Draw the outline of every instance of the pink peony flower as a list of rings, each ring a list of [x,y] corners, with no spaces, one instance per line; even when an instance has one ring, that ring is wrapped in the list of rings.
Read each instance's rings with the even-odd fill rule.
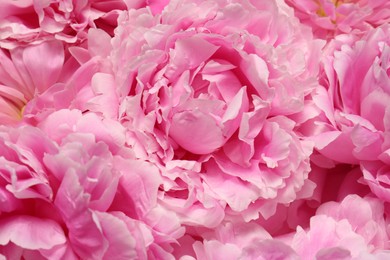
[[[24,126],[17,128],[2,128],[0,136],[2,148],[0,150],[2,165],[0,187],[2,201],[0,209],[0,225],[3,231],[0,236],[1,254],[8,258],[18,255],[27,259],[41,258],[56,259],[119,259],[172,259],[170,244],[175,243],[176,239],[182,236],[183,230],[170,214],[157,206],[157,194],[161,179],[158,168],[150,163],[136,160],[132,152],[124,147],[124,130],[120,124],[101,119],[95,114],[82,115],[80,111],[62,110],[49,115],[37,126],[43,130],[29,126]]]
[[[50,204],[55,195],[54,191],[50,184],[50,180],[43,162],[44,154],[55,153],[57,149],[56,145],[37,129],[29,126],[25,126],[18,128],[9,128],[2,126],[0,131],[1,157],[0,192],[1,196],[0,217],[0,223],[2,231],[0,237],[1,248],[0,253],[7,258],[21,258],[30,251],[45,252],[60,247],[66,246],[66,232],[56,220],[56,214]],[[46,210],[41,211],[42,207]]]
[[[28,199],[38,199],[44,201],[50,201],[53,197],[53,191],[49,184],[49,182],[42,159],[46,153],[52,153],[56,151],[56,145],[39,130],[29,126],[25,126],[14,129],[1,126],[1,158],[1,193],[2,201],[0,210],[2,215],[7,213],[21,210],[28,205]]]
[[[116,25],[116,21],[119,11],[127,8],[123,0],[105,1],[98,0],[94,1],[86,1],[64,0],[57,1],[51,0],[47,1],[39,0],[36,1],[28,0],[17,1],[5,0],[0,5],[2,12],[0,16],[0,47],[10,49],[26,44],[33,43],[39,43],[48,39],[55,39],[72,44],[81,42],[86,39],[87,32],[89,28],[101,28],[106,31],[111,32]]]
[[[146,9],[133,10],[121,14],[113,43],[111,58],[120,106],[120,119],[130,132],[128,140],[141,158],[147,158],[161,166],[165,180],[160,202],[167,208],[176,212],[185,224],[212,227],[218,225],[226,213],[234,215],[241,214],[246,220],[257,219],[260,212],[266,219],[274,214],[277,204],[291,202],[299,197],[310,196],[313,187],[307,179],[310,170],[309,159],[312,149],[311,143],[300,139],[294,131],[295,122],[287,117],[304,109],[304,97],[316,86],[317,65],[313,62],[323,43],[312,39],[311,32],[300,26],[297,20],[292,17],[292,10],[281,2],[262,4],[248,2],[208,1],[173,1],[168,4],[161,15],[154,16]]]
[[[305,259],[369,259],[375,255],[385,253],[381,251],[389,246],[383,242],[389,240],[386,231],[386,224],[383,215],[383,203],[377,199],[366,197],[365,199],[355,195],[349,195],[341,203],[331,202],[323,204],[317,211],[317,215],[311,218],[310,223],[310,228],[306,231],[299,227],[292,241],[292,246],[301,257]]]
[[[350,259],[366,252],[367,248],[364,239],[355,233],[353,231],[347,220],[338,221],[323,215],[322,215],[311,218],[311,228],[307,233],[302,229],[298,229],[293,241],[293,247],[297,252],[298,254],[307,259],[332,259],[332,257],[338,259]]]
[[[324,61],[324,75],[323,84],[326,88],[318,88],[310,102],[318,112],[311,115],[309,120],[301,126],[302,131],[311,137],[320,153],[326,157],[342,163],[361,164],[365,180],[372,190],[378,197],[388,200],[388,190],[385,183],[389,181],[386,174],[389,163],[388,156],[389,145],[388,134],[390,129],[388,125],[390,94],[388,87],[389,79],[388,67],[389,59],[389,25],[384,25],[369,32],[360,40],[354,37],[344,36],[337,37],[334,41],[329,44]]]
[[[268,1],[246,0],[116,0],[110,1],[34,0],[6,1],[0,2],[0,183],[0,259],[268,259],[389,259],[390,183],[390,89],[389,6],[385,0],[339,1],[328,0]]]
[[[369,245],[369,251],[376,251],[382,249],[387,249],[389,245],[388,242],[388,235],[386,229],[387,224],[384,218],[384,204],[379,199],[368,196],[362,198],[357,195],[353,194],[344,198],[340,203],[334,202],[328,202],[321,205],[315,214],[320,215],[326,215],[334,219],[339,221],[343,219],[347,219],[354,231],[365,239],[367,245]]]
[[[290,0],[286,0],[287,3],[295,9],[295,15],[300,19],[302,23],[309,25],[313,30],[315,35],[325,39],[329,38],[330,39],[339,34],[346,33],[355,33],[360,34],[384,24],[390,20],[390,14],[389,9],[390,5],[388,1],[384,0],[375,1],[371,0],[300,0],[296,1]]]

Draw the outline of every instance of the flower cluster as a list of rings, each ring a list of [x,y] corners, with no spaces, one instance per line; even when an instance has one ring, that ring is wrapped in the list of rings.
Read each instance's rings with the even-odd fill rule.
[[[390,14],[388,1],[274,0],[117,0],[113,1],[31,0],[16,1],[7,0],[0,3],[0,128],[0,259],[323,259],[390,259],[390,41]]]

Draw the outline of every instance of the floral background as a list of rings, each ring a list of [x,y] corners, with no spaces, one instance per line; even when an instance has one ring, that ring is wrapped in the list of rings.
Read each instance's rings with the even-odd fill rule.
[[[0,4],[0,259],[182,259],[222,260],[237,259],[390,259],[390,2],[386,0],[67,0],[2,0]]]

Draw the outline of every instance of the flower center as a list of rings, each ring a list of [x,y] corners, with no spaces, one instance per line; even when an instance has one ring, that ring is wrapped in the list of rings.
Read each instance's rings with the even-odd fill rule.
[[[333,4],[337,7],[343,3],[343,1],[341,0],[332,0]]]
[[[9,90],[2,93],[0,91],[0,124],[13,124],[22,119],[27,101],[23,96],[22,94],[15,91]]]
[[[18,120],[21,120],[23,117],[24,112],[26,105],[24,105],[19,111],[18,116]]]
[[[320,1],[316,1],[319,7],[316,13],[317,13],[317,15],[321,17],[325,17],[328,16],[324,8],[324,7]],[[351,3],[355,1],[351,0],[331,0],[331,1],[336,9],[337,8],[341,5],[347,3]]]

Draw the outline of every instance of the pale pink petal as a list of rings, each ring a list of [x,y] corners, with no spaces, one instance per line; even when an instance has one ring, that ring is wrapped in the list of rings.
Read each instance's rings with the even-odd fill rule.
[[[95,215],[100,225],[105,237],[108,241],[109,245],[104,255],[104,259],[137,259],[136,242],[132,233],[128,229],[126,223],[120,219],[108,213],[102,212],[96,212]]]
[[[110,44],[111,37],[104,31],[100,29],[90,29],[88,32],[88,50],[92,57],[97,56],[105,57],[109,55],[111,51],[111,42]]]
[[[6,245],[11,242],[23,248],[30,249],[49,249],[57,245],[64,244],[66,240],[64,232],[59,224],[49,219],[43,219],[30,216],[18,216],[0,219],[0,227],[2,231],[0,233],[0,245]]]
[[[230,102],[222,119],[222,123],[224,126],[224,136],[228,138],[236,131],[240,124],[242,116],[242,114],[248,110],[248,102],[249,104],[246,88],[241,88],[240,90],[234,97]]]
[[[115,92],[115,81],[111,74],[96,73],[92,79],[92,87],[93,91],[96,96],[89,100],[86,106],[89,110],[97,113],[101,113],[105,117],[114,119],[118,118],[119,112],[119,101],[116,93]]]
[[[277,259],[287,259],[296,260],[301,259],[295,252],[292,248],[285,244],[276,240],[264,240],[262,241],[257,241],[253,243],[253,244],[243,248],[242,254],[239,259],[256,259],[260,260]]]
[[[162,181],[157,167],[150,163],[144,161],[126,160],[120,158],[116,158],[115,164],[117,168],[122,174],[119,184],[124,195],[130,204],[134,209],[136,214],[143,216],[149,212],[152,208],[156,206],[158,188]]]
[[[224,176],[222,172],[218,168],[216,165],[208,164],[207,169],[208,172],[203,178],[206,184],[210,186],[212,191],[217,195],[220,200],[226,201],[231,208],[236,211],[241,211],[247,209],[248,206],[257,199],[260,193],[255,186],[250,183],[241,180],[237,178],[231,177],[227,175]]]
[[[175,78],[181,73],[188,69],[193,69],[200,65],[203,62],[210,58],[213,53],[215,53],[218,47],[199,37],[190,37],[192,38],[187,38],[176,41],[175,45],[175,49],[170,52],[171,65],[166,73],[167,77],[171,78]]]
[[[253,54],[248,55],[244,56],[240,65],[251,83],[252,83],[259,95],[263,100],[268,100],[273,96],[273,91],[268,86],[269,73],[268,68],[266,63],[263,59],[258,56]]]
[[[204,241],[203,244],[199,241],[195,242],[193,246],[197,257],[197,259],[203,259],[207,260],[218,259],[223,259],[221,258],[228,260],[238,259],[240,255],[240,251],[238,247],[233,244],[225,244],[218,242],[220,241],[213,240],[209,240],[211,241]]]
[[[225,140],[221,127],[217,123],[212,116],[205,113],[199,110],[195,110],[191,111],[185,111],[175,114],[172,119],[172,124],[170,128],[170,135],[180,146],[189,151],[196,154],[206,154],[211,152],[220,147],[224,144]]]

